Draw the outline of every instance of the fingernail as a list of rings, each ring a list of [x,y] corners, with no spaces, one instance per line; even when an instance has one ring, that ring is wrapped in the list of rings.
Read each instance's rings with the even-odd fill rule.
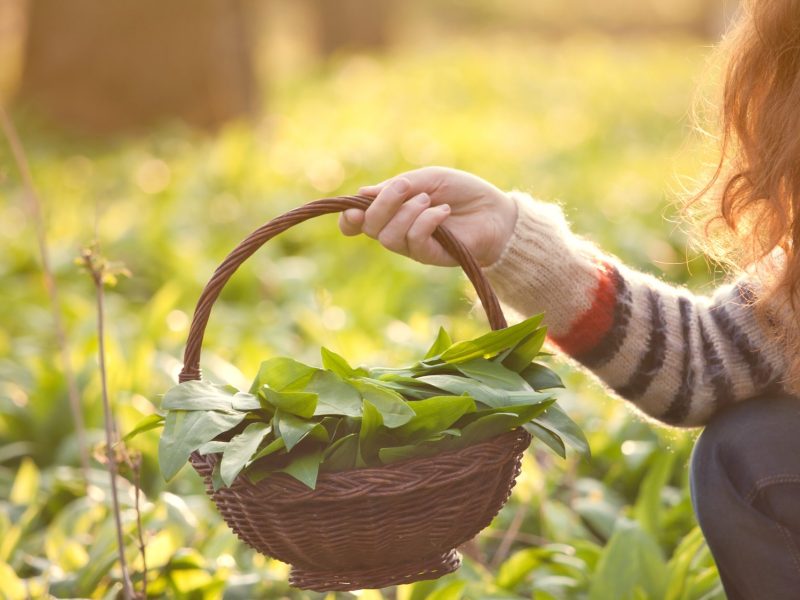
[[[420,205],[425,206],[429,204],[430,202],[430,198],[427,194],[423,193],[416,197],[416,202]]]
[[[449,213],[451,209],[451,208],[448,204],[444,204],[439,206],[440,210],[445,213]]]
[[[398,179],[392,184],[394,190],[400,193],[406,192],[409,189],[410,185],[409,181],[406,179]]]

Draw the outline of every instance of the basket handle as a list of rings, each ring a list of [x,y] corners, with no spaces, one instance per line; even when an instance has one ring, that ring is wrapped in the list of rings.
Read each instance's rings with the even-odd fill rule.
[[[322,199],[300,206],[271,220],[254,231],[231,252],[218,267],[205,287],[197,303],[191,325],[184,354],[184,365],[179,377],[179,381],[199,380],[201,376],[199,365],[203,337],[213,305],[227,282],[240,265],[267,241],[293,226],[317,216],[343,211],[350,208],[366,209],[372,201],[369,197],[355,195]],[[475,288],[493,330],[505,328],[507,324],[498,300],[495,294],[476,261],[466,247],[445,227],[439,226],[432,235],[460,265]]]

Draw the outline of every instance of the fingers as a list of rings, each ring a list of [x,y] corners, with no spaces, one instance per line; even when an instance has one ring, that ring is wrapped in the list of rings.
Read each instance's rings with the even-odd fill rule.
[[[403,203],[410,197],[411,183],[407,178],[401,177],[394,180],[379,192],[372,203],[366,210],[362,230],[367,235],[376,239],[386,225],[398,211]]]
[[[407,233],[417,219],[430,205],[430,197],[424,193],[413,197],[402,204],[395,214],[379,233],[377,237],[378,241],[385,247],[400,254],[408,255]]]
[[[347,236],[354,236],[360,234],[362,231],[362,226],[364,219],[364,211],[357,209],[347,209],[340,214],[339,221],[339,227],[343,234]]]
[[[408,230],[406,234],[406,241],[409,255],[426,263],[442,265],[451,265],[455,262],[444,250],[439,243],[431,237],[436,228],[444,222],[450,214],[451,210],[449,205],[443,204],[428,209],[421,213]]]

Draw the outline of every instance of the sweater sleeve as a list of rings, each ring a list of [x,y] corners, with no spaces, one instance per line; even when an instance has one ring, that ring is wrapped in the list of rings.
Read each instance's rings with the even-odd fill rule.
[[[525,316],[544,311],[550,344],[595,374],[613,393],[630,401],[647,414],[670,425],[695,426],[704,424],[716,410],[737,401],[779,388],[786,369],[786,359],[762,329],[751,306],[758,288],[746,276],[717,288],[711,296],[699,296],[628,267],[587,240],[571,232],[559,205],[534,200],[525,194],[511,192],[519,211],[514,233],[499,259],[485,271],[503,303]]]

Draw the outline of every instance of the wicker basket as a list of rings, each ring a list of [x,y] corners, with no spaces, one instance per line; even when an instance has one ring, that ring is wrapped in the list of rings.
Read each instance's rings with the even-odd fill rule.
[[[289,583],[300,588],[324,591],[378,588],[441,576],[457,569],[461,562],[455,547],[469,540],[490,523],[507,500],[520,470],[521,457],[531,440],[527,432],[520,428],[458,451],[396,463],[383,467],[320,474],[314,491],[285,474],[276,474],[255,484],[240,475],[231,487],[213,491],[211,476],[217,456],[193,454],[190,462],[205,480],[206,488],[225,520],[239,538],[259,552],[293,565]],[[199,361],[203,335],[213,304],[234,271],[265,242],[295,224],[319,215],[369,206],[370,200],[360,195],[319,200],[292,210],[262,226],[237,246],[218,267],[199,299],[190,329],[180,381],[200,379]],[[498,301],[471,254],[442,226],[433,235],[461,265],[477,292],[494,330],[507,326]]]

